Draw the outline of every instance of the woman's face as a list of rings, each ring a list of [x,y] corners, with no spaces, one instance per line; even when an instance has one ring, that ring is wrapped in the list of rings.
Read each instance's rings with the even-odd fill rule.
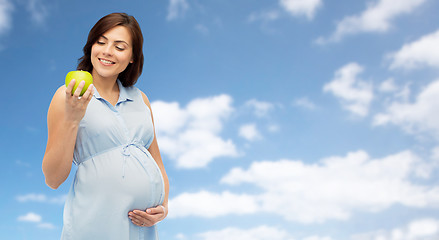
[[[98,75],[103,78],[117,78],[118,75],[125,70],[129,63],[133,61],[132,46],[131,36],[128,29],[123,26],[116,26],[106,32],[99,38],[97,42],[93,44],[91,51],[91,62],[93,66],[92,75],[97,76]]]

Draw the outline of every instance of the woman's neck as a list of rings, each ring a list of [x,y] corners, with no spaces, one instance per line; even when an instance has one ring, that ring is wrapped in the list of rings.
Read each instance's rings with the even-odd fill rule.
[[[100,95],[104,94],[105,95],[112,95],[112,93],[119,92],[119,88],[117,82],[117,77],[104,78],[98,75],[98,74],[94,74],[96,75],[93,75],[93,84],[98,91]]]
[[[101,97],[108,101],[108,102],[114,106],[115,106],[119,98],[120,91],[119,87],[117,83],[117,78],[103,78],[97,74],[96,74],[94,75],[93,76],[93,84]]]

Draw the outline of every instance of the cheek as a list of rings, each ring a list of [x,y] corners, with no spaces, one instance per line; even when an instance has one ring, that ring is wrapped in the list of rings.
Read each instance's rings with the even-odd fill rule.
[[[92,45],[91,51],[91,55],[95,55],[97,50],[97,47],[95,43],[94,45]]]
[[[130,54],[122,54],[124,55],[120,55],[119,58],[123,63],[124,61],[124,65],[129,63],[132,58],[132,55]]]

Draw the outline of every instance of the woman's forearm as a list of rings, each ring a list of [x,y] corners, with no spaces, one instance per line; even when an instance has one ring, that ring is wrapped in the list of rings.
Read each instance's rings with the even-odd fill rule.
[[[55,133],[49,134],[49,139],[45,154],[43,160],[42,166],[46,181],[46,184],[50,187],[54,189],[58,188],[67,178],[70,173],[72,164],[74,147],[75,145],[78,127],[78,125],[74,123],[67,123],[65,122],[58,125],[58,129],[54,129]]]

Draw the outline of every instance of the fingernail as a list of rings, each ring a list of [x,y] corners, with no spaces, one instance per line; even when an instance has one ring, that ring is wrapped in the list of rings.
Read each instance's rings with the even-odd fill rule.
[[[147,213],[151,213],[151,209],[147,209],[146,213],[147,211]]]

